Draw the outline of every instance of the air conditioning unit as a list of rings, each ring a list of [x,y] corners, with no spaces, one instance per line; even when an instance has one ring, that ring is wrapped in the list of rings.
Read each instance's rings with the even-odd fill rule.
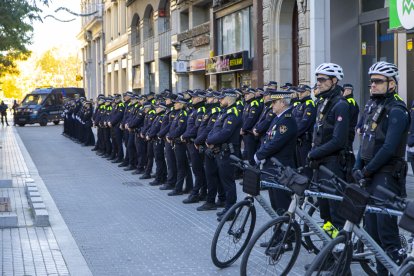
[[[86,31],[84,35],[84,39],[87,41],[91,41],[92,39],[92,32],[90,31]]]

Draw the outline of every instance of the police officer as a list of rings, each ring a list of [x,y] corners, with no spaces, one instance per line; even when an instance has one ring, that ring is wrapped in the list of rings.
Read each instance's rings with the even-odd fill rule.
[[[329,169],[339,177],[344,179],[345,175],[345,170],[344,153],[347,148],[349,121],[349,106],[345,99],[341,96],[341,89],[338,83],[344,76],[342,68],[338,65],[333,63],[323,63],[317,67],[315,73],[317,80],[317,87],[319,91],[320,105],[318,103],[316,121],[313,133],[313,146],[308,155],[310,163],[310,167],[316,169],[319,165],[323,165]],[[319,200],[321,217],[326,222],[331,222],[336,228],[340,228],[344,225],[344,220],[338,213],[338,201]],[[317,181],[327,177],[320,172],[314,171],[314,179]]]
[[[203,121],[204,115],[206,114],[205,99],[205,91],[198,89],[191,93],[193,109],[190,114],[188,118],[186,131],[184,133],[181,137],[182,141],[187,142],[187,149],[190,155],[193,173],[195,177],[194,182],[194,186],[188,198],[184,199],[183,203],[187,204],[192,203],[196,203],[205,198],[207,193],[206,175],[205,174],[203,161],[204,153],[200,153],[194,144],[194,140],[196,139],[199,127],[200,127]]]
[[[95,144],[95,139],[94,135],[92,131],[93,122],[92,119],[93,111],[92,102],[90,101],[85,101],[84,123],[85,129],[85,141],[83,145],[86,146],[94,146]]]
[[[414,101],[411,102],[410,115],[411,122],[410,127],[410,129],[407,141],[407,161],[411,163],[411,167],[414,172]]]
[[[135,135],[134,130],[131,126],[131,129],[129,125],[132,121],[134,119],[135,113],[139,112],[140,107],[139,100],[139,96],[134,94],[131,98],[131,104],[134,108],[130,109],[130,114],[127,119],[125,123],[125,129],[129,132],[129,136],[128,140],[127,149],[129,164],[128,166],[124,168],[124,171],[131,171],[136,169],[137,159],[135,141]]]
[[[102,117],[100,118],[102,119],[101,123],[103,130],[103,135],[105,147],[105,154],[101,157],[107,158],[111,156],[112,150],[112,146],[110,128],[108,125],[109,118],[112,111],[112,107],[111,105],[113,98],[108,96],[105,100],[105,110]]]
[[[383,186],[401,196],[405,194],[405,179],[407,171],[407,165],[404,159],[405,149],[410,122],[409,114],[405,104],[397,94],[398,76],[398,68],[394,64],[386,62],[377,62],[371,66],[368,73],[370,77],[372,96],[376,103],[376,107],[365,116],[363,135],[355,166],[354,175],[355,180],[366,185],[367,190],[375,196],[386,199],[388,198],[376,189],[377,185]],[[365,214],[366,230],[371,236],[388,254],[398,264],[402,263],[403,257],[399,252],[401,247],[397,222],[397,217],[381,214]],[[377,275],[388,275],[388,270],[377,260]]]
[[[249,88],[244,91],[245,106],[243,111],[242,118],[243,123],[239,134],[243,137],[245,156],[251,165],[255,164],[254,159],[254,155],[256,151],[257,145],[257,141],[255,136],[253,133],[253,129],[261,113],[259,101],[255,96],[256,90],[252,88]]]
[[[234,179],[234,168],[230,163],[230,154],[234,153],[234,149],[240,145],[240,132],[242,121],[241,116],[238,111],[236,102],[237,98],[236,92],[232,89],[227,89],[219,96],[221,108],[224,108],[223,113],[218,118],[208,136],[206,142],[207,147],[215,153],[215,159],[218,170],[218,174],[226,194],[226,204],[224,209],[217,213],[220,222],[224,215],[237,201],[236,187]],[[232,215],[227,218],[232,219]]]
[[[97,98],[96,108],[94,111],[93,118],[92,116],[93,126],[96,127],[97,127],[97,139],[95,147],[91,150],[93,151],[97,151],[98,154],[102,149],[103,138],[102,135],[102,130],[99,125],[100,117],[101,115],[101,111],[104,107],[104,96],[103,94],[99,94]]]
[[[160,130],[157,135],[158,135],[159,139],[164,139],[166,143],[165,144],[165,154],[167,165],[167,179],[166,183],[161,186],[160,190],[173,190],[177,181],[177,171],[175,155],[174,150],[172,145],[166,141],[166,136],[170,130],[171,124],[177,114],[177,112],[174,108],[173,100],[176,100],[177,95],[170,92],[165,97],[165,102],[167,106],[166,114],[165,114],[163,122],[162,122]]]
[[[307,85],[302,84],[298,86],[297,90],[299,98],[299,104],[294,108],[292,113],[296,121],[298,129],[297,134],[296,160],[298,167],[303,167],[307,164],[306,162],[306,158],[311,148],[312,144],[312,136],[313,128],[315,123],[316,115],[316,109],[315,104],[311,97],[311,88]]]
[[[152,186],[156,186],[165,183],[167,175],[167,169],[164,152],[164,139],[158,138],[157,135],[161,128],[162,123],[165,118],[165,112],[168,106],[164,103],[158,103],[155,110],[156,112],[156,116],[147,133],[146,137],[147,141],[153,141],[153,148],[156,166],[155,180],[148,183]]]
[[[278,89],[274,88],[272,88],[269,85],[263,93],[264,105],[264,106],[263,110],[253,130],[253,134],[257,137],[259,138],[258,149],[260,145],[264,140],[264,136],[269,128],[271,123],[276,115],[273,112],[272,106],[271,91],[275,91]]]
[[[109,119],[108,125],[111,127],[114,134],[114,142],[116,145],[117,152],[115,153],[116,157],[117,158],[112,161],[112,163],[120,163],[122,162],[124,157],[123,144],[122,142],[123,138],[123,132],[121,128],[120,127],[121,122],[124,116],[125,108],[125,104],[122,102],[120,94],[115,94],[114,96],[114,100],[115,106],[111,115]]]
[[[287,82],[279,88],[283,91],[287,91],[293,86],[292,83]]]
[[[350,84],[345,84],[342,86],[343,90],[342,95],[347,101],[349,105],[350,115],[349,123],[350,123],[349,127],[348,144],[348,148],[346,152],[346,163],[347,161],[346,170],[347,168],[346,175],[346,180],[349,182],[353,182],[352,171],[355,164],[355,156],[353,150],[353,144],[355,136],[356,128],[358,122],[359,108],[357,103],[354,98],[353,93],[354,87]]]
[[[143,126],[140,131],[141,139],[145,139],[147,148],[146,152],[147,156],[147,162],[146,164],[144,174],[138,179],[150,179],[152,171],[154,159],[154,155],[153,142],[152,140],[146,139],[147,134],[149,130],[154,123],[154,121],[156,116],[156,112],[153,108],[152,103],[156,101],[148,101],[143,105],[145,116]]]
[[[137,160],[135,170],[132,174],[135,175],[144,173],[147,158],[146,153],[146,145],[144,139],[140,135],[140,131],[144,124],[145,114],[143,106],[146,100],[146,98],[142,96],[138,96],[138,106],[135,111],[131,119],[128,124],[129,128],[134,130],[135,141],[135,145]]]
[[[121,121],[119,125],[119,127],[123,133],[123,139],[125,147],[125,151],[124,158],[121,163],[117,166],[119,167],[127,167],[129,164],[128,144],[129,136],[129,132],[125,127],[125,125],[131,115],[131,111],[133,110],[134,106],[131,102],[131,97],[134,95],[133,92],[128,91],[123,94],[124,108],[125,108],[123,116]]]
[[[269,159],[273,157],[277,158],[284,166],[295,167],[295,153],[297,130],[297,125],[295,119],[292,115],[292,108],[290,104],[291,98],[291,93],[288,91],[271,91],[272,107],[273,113],[276,115],[269,128],[263,143],[254,156],[255,161],[257,164],[264,163],[263,168],[265,171],[272,172],[274,169],[274,165]],[[291,199],[290,193],[288,192],[271,188],[273,189],[269,189],[269,195],[272,207],[278,214],[283,214],[288,209]]]
[[[184,97],[184,95],[180,93],[177,98],[174,102],[174,108],[177,113],[173,119],[168,133],[166,137],[168,143],[172,145],[174,150],[176,161],[177,179],[174,190],[168,193],[169,196],[175,196],[184,194],[183,188],[184,180],[186,180],[186,185],[185,190],[189,192],[193,187],[193,182],[192,177],[191,170],[189,166],[187,155],[187,150],[186,143],[180,138],[186,130],[188,117],[188,113],[185,109],[188,102]]]
[[[286,91],[290,91],[291,93],[291,103],[292,107],[295,107],[300,104],[301,100],[300,102],[299,94],[297,90],[297,87],[293,86],[289,87]]]
[[[215,123],[221,112],[220,104],[219,104],[217,96],[221,94],[218,92],[211,91],[206,94],[206,114],[204,115],[202,123],[198,129],[196,138],[193,143],[200,153],[204,154],[204,167],[205,171],[208,176],[206,180],[207,184],[207,194],[206,201],[202,206],[197,207],[197,211],[204,211],[215,210],[219,207],[224,207],[225,201],[225,193],[218,174],[218,168],[213,154],[206,154],[206,147],[205,142],[210,131],[212,130]],[[216,203],[215,199],[218,194],[218,199]]]

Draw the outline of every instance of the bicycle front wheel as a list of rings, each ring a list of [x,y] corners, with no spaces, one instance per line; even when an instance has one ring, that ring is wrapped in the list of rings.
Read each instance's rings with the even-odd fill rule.
[[[211,257],[214,265],[220,268],[224,268],[229,266],[237,260],[243,252],[251,237],[255,226],[256,218],[256,209],[251,200],[243,200],[235,205],[227,211],[217,228],[212,241],[211,252]],[[233,220],[228,218],[234,216]]]
[[[293,220],[288,216],[284,216],[270,221],[258,230],[248,245],[242,259],[240,274],[243,275],[287,275],[296,261],[300,250],[301,242],[301,232],[300,227],[297,222]]]
[[[348,238],[348,234],[342,233],[333,240],[326,245],[319,253],[314,260],[306,272],[306,276],[317,275],[333,275],[337,276],[346,275],[350,272],[350,267],[352,256],[353,247],[352,240]]]

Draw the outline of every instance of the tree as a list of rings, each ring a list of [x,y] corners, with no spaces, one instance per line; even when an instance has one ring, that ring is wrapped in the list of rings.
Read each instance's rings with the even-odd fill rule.
[[[11,76],[11,75],[7,77],[2,81],[2,88],[4,93],[4,97],[9,98],[19,99],[22,98],[22,93],[21,89],[16,86],[16,80],[15,76]]]
[[[0,3],[0,77],[8,73],[14,74],[18,72],[16,64],[16,60],[26,60],[32,53],[25,47],[32,42],[33,28],[31,24],[35,20],[41,20],[39,14],[41,10],[37,5],[35,0],[9,0],[1,0]],[[42,0],[38,3],[47,4],[48,0]]]

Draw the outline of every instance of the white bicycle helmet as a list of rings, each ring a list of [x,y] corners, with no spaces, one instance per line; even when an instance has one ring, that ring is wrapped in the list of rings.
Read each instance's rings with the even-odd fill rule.
[[[328,76],[335,77],[339,80],[342,80],[344,76],[343,70],[342,67],[336,64],[332,63],[322,63],[317,67],[315,71],[315,75],[319,74],[323,74]]]
[[[399,75],[398,68],[395,64],[389,63],[387,62],[381,61],[372,65],[369,69],[368,74],[371,75],[376,74],[385,76],[390,78],[391,77],[393,78],[398,82]]]

